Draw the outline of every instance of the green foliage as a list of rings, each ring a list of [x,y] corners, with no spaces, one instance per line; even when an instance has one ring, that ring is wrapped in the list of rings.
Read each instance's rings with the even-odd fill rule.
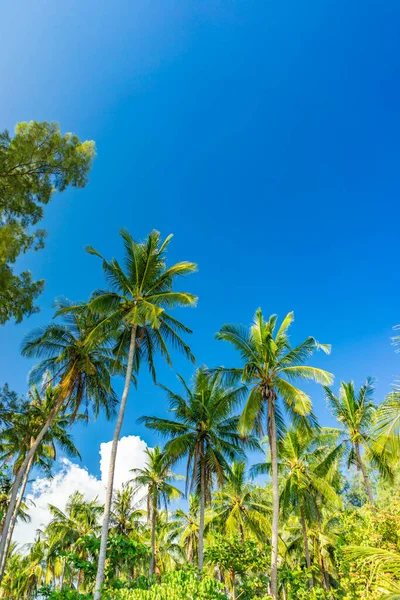
[[[202,576],[200,580],[195,572],[175,571],[163,577],[162,582],[151,586],[149,590],[122,590],[114,592],[112,596],[106,593],[105,596],[107,600],[213,600],[227,600],[227,596],[222,591],[223,586],[210,577]]]
[[[83,594],[75,589],[69,587],[65,587],[61,590],[54,590],[50,585],[46,585],[39,589],[37,598],[48,600],[92,600],[92,594]]]
[[[43,248],[45,233],[43,229],[29,230],[35,225],[43,218],[43,206],[49,202],[55,190],[64,191],[68,186],[81,187],[86,186],[88,174],[95,154],[94,142],[90,141],[81,142],[78,137],[70,133],[62,135],[58,123],[38,122],[20,123],[16,126],[14,138],[6,131],[0,134],[0,324],[4,323],[13,317],[18,322],[38,310],[34,302],[43,289],[44,281],[32,281],[31,273],[27,270],[19,275],[14,274],[13,266],[19,256],[31,249],[36,250]]]
[[[211,537],[205,555],[206,564],[217,567],[220,574],[230,590],[233,591],[244,600],[249,600],[264,596],[268,583],[267,575],[270,566],[269,547],[254,540],[242,540],[239,536],[227,537],[216,534]]]
[[[231,575],[243,575],[247,573],[253,573],[268,572],[269,568],[269,550],[268,546],[262,545],[254,540],[248,540],[244,541],[238,536],[228,538],[217,534],[212,536],[205,553],[205,560],[208,564],[219,567],[221,571],[225,576]]]
[[[341,598],[346,598],[341,591],[335,590],[326,591],[320,586],[314,586],[314,588],[310,589],[309,582],[311,575],[316,575],[317,573],[315,569],[306,570],[301,568],[299,565],[291,569],[282,569],[280,576],[281,585],[285,590],[287,600],[335,600]]]
[[[116,574],[121,572],[123,566],[127,564],[132,571],[140,562],[149,558],[149,549],[140,540],[119,535],[113,535],[109,537],[107,544],[107,565],[105,573],[105,583],[109,588],[119,587],[126,585],[126,581],[120,580],[121,576]],[[65,553],[65,557],[68,564],[74,569],[81,570],[84,574],[86,582],[92,582],[96,574],[97,566],[97,561],[100,545],[100,538],[93,535],[87,535],[77,540],[72,550]]]

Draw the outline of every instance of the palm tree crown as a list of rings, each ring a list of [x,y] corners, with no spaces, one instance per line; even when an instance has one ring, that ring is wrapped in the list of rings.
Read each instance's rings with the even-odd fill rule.
[[[243,447],[254,448],[259,446],[251,436],[244,440],[238,432],[239,416],[232,416],[232,411],[243,400],[246,386],[227,387],[222,382],[220,373],[210,374],[204,366],[196,370],[191,389],[179,375],[178,377],[185,390],[185,397],[175,393],[164,386],[160,386],[167,392],[170,399],[170,409],[174,412],[175,420],[145,416],[138,420],[168,438],[165,448],[166,453],[176,461],[184,457],[187,459],[187,486],[195,489],[200,496],[199,566],[201,569],[203,562],[203,541],[205,504],[210,501],[213,478],[221,486],[229,469],[229,462],[243,455]]]
[[[373,403],[374,383],[373,378],[368,378],[365,382],[356,393],[354,382],[341,383],[339,395],[335,396],[330,388],[325,387],[326,399],[332,412],[341,425],[339,432],[343,439],[342,444],[347,451],[347,467],[353,465],[362,472],[366,489],[370,503],[374,504],[373,491],[362,452],[364,451],[366,460],[386,478],[391,479],[393,475],[390,463],[390,456],[378,437],[374,435],[374,431],[377,414],[377,406]]]
[[[227,476],[226,481],[222,489],[216,491],[213,500],[213,516],[212,520],[221,530],[230,535],[238,533],[243,542],[246,536],[255,537],[262,540],[265,536],[265,531],[268,527],[268,517],[271,512],[271,501],[266,489],[255,488],[246,477],[246,466],[244,461],[234,461]]]
[[[76,415],[82,403],[91,405],[96,416],[103,409],[108,418],[114,414],[117,401],[111,382],[111,375],[121,373],[122,364],[116,360],[109,342],[99,332],[97,316],[83,304],[74,307],[69,301],[58,300],[56,304],[58,310],[56,314],[62,318],[61,323],[52,323],[34,330],[26,336],[22,345],[22,353],[25,357],[44,359],[30,371],[30,382],[39,382],[46,373],[50,373],[50,381],[59,381],[61,394],[68,405],[72,406]],[[95,337],[90,335],[95,327],[99,334]]]
[[[138,370],[141,363],[146,362],[154,379],[156,375],[154,363],[154,356],[158,351],[170,366],[171,362],[168,344],[185,354],[190,360],[195,361],[190,349],[181,337],[181,333],[191,333],[190,329],[166,312],[176,307],[195,306],[198,297],[190,293],[172,290],[175,279],[196,272],[196,263],[183,261],[168,268],[166,264],[166,250],[172,238],[172,234],[161,243],[159,232],[152,231],[143,243],[136,242],[126,230],[122,230],[121,235],[124,245],[125,255],[123,267],[115,259],[108,261],[92,248],[88,247],[88,252],[102,258],[103,271],[110,290],[97,290],[93,295],[89,305],[92,310],[104,317],[93,331],[90,337],[96,337],[98,329],[105,326],[118,337],[113,352],[118,356],[127,356],[132,329],[135,328],[136,345],[133,359],[134,363],[134,370]]]

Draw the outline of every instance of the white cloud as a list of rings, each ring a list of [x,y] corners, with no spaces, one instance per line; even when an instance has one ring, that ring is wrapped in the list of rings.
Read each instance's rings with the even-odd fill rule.
[[[29,510],[31,518],[31,523],[17,523],[13,538],[18,544],[26,544],[34,539],[37,529],[45,527],[50,519],[49,504],[54,505],[64,511],[68,496],[78,489],[88,501],[97,497],[100,502],[104,501],[110,455],[112,442],[105,442],[100,444],[100,464],[101,478],[99,479],[89,473],[87,469],[76,464],[65,458],[61,459],[59,463],[59,469],[52,479],[38,478],[33,482],[31,491],[27,496],[27,503],[33,502]],[[118,488],[125,482],[132,478],[131,468],[142,468],[145,462],[145,451],[147,447],[144,441],[139,436],[128,436],[122,438],[119,442],[114,481],[114,489]]]
[[[114,479],[114,487],[119,488],[123,483],[132,479],[133,475],[130,471],[134,468],[143,468],[146,459],[145,452],[147,445],[139,436],[129,436],[121,438],[118,445],[118,451]],[[110,459],[112,442],[108,442],[100,445],[100,461],[101,479],[106,486]]]

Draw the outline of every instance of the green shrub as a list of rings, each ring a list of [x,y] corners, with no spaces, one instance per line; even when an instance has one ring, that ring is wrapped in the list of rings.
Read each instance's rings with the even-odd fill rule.
[[[138,589],[132,590],[127,589],[114,591],[112,597],[108,596],[107,600],[210,600],[227,600],[227,596],[222,591],[222,586],[210,577],[204,575],[200,580],[194,572],[176,571],[165,576],[160,584],[152,585],[149,590],[142,590]]]

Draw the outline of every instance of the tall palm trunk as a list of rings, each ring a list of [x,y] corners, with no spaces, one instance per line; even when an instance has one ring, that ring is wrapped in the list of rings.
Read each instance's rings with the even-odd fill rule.
[[[99,554],[94,596],[94,600],[100,600],[101,596],[101,589],[103,582],[104,576],[107,546],[109,525],[113,490],[115,467],[119,438],[122,425],[132,376],[133,362],[135,350],[137,326],[132,327],[131,335],[128,359],[124,388],[113,438],[108,476],[102,527],[101,541]]]
[[[272,477],[272,488],[273,504],[272,525],[271,548],[271,569],[270,592],[270,596],[275,600],[277,599],[277,574],[278,552],[278,538],[279,516],[279,499],[278,476],[278,466],[277,443],[275,412],[275,406],[276,396],[273,390],[265,390],[265,399],[268,403],[268,437],[271,455]]]
[[[319,550],[319,564],[322,575],[322,583],[323,587],[326,591],[330,591],[331,588],[329,580],[329,576],[325,566],[325,563],[322,555],[320,549]]]
[[[189,537],[189,538],[187,550],[186,554],[187,562],[192,565],[193,565],[193,543],[192,536]]]
[[[30,460],[26,469],[21,485],[20,491],[18,495],[14,511],[7,534],[6,546],[8,554],[8,549],[11,543],[12,538],[19,511],[25,492],[26,487],[31,469],[34,461],[34,455]]]
[[[56,418],[60,411],[66,398],[66,394],[60,394],[60,397],[50,413],[46,422],[43,426],[40,432],[30,448],[17,474],[11,490],[11,494],[8,509],[5,517],[2,535],[0,543],[0,584],[4,574],[5,565],[12,537],[12,531],[10,536],[9,531],[18,498],[18,492],[25,476],[30,462],[34,457],[38,448],[44,437]]]
[[[206,475],[204,449],[204,440],[200,450],[200,498],[199,533],[199,554],[198,567],[200,571],[203,569],[204,555],[204,527],[205,517],[206,483]]]
[[[64,556],[62,570],[60,581],[60,591],[63,589],[64,585],[65,574],[66,568],[66,559]]]
[[[304,545],[305,554],[307,569],[311,569],[311,561],[309,548],[308,539],[307,527],[303,508],[300,508],[300,514],[301,520],[302,530]],[[311,576],[309,580],[309,587],[312,589],[314,585],[313,577]]]
[[[355,446],[358,466],[362,473],[369,501],[372,507],[374,507],[374,498],[371,483],[367,471],[366,467],[361,457],[360,448],[358,442],[356,442]]]
[[[154,498],[153,501],[151,511],[151,556],[150,567],[149,572],[151,577],[155,572],[155,566],[156,562],[155,558],[156,550],[156,530],[157,506],[156,501]]]

